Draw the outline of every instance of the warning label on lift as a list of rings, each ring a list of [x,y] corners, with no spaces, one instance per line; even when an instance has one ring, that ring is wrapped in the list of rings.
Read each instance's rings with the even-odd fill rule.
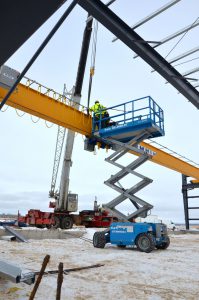
[[[133,226],[123,225],[117,225],[111,228],[113,234],[113,232],[116,233],[120,233],[133,232]]]
[[[153,151],[140,145],[137,146],[138,149],[143,151],[148,154],[152,156],[156,155],[156,152]]]

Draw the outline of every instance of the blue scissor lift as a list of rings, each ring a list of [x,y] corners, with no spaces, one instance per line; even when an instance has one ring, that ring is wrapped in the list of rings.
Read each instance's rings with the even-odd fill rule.
[[[96,144],[100,143],[101,148],[109,147],[116,151],[104,160],[120,168],[120,171],[113,175],[103,183],[117,191],[120,195],[108,203],[103,205],[104,208],[114,214],[118,219],[126,222],[132,220],[137,217],[146,217],[148,211],[152,209],[153,206],[134,195],[139,191],[153,181],[149,178],[134,171],[138,167],[148,160],[152,155],[139,147],[139,143],[145,139],[157,137],[164,135],[164,116],[163,111],[151,97],[145,97],[123,103],[106,109],[109,116],[106,115],[103,109],[97,117],[93,116],[93,128],[92,137],[86,141],[87,145],[87,150],[92,150]],[[129,215],[125,215],[115,207],[127,199],[130,200],[136,210]],[[131,187],[126,189],[121,185],[120,180],[129,174],[131,174],[141,179],[140,182]],[[132,150],[140,156],[125,167],[117,161],[126,154],[126,153]]]

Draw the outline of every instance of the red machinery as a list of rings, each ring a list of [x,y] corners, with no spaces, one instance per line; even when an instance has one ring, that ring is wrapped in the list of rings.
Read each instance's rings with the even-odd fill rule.
[[[44,227],[50,227],[55,224],[54,219],[54,213],[48,212],[43,212],[39,210],[34,209],[30,209],[26,215],[24,216],[19,216],[18,218],[18,222],[24,223],[29,225],[43,228]]]
[[[116,218],[111,215],[106,211],[100,209],[96,211],[94,210],[84,210],[79,212],[79,214],[73,214],[67,215],[63,212],[64,213],[58,212],[60,213],[52,212],[43,212],[39,210],[35,209],[30,209],[26,215],[24,216],[19,216],[18,218],[18,222],[27,224],[31,226],[35,226],[39,228],[43,228],[58,227],[57,219],[62,219],[67,220],[67,216],[68,218],[68,223],[72,220],[73,222],[72,224],[65,224],[68,225],[64,227],[60,226],[63,230],[64,229],[72,228],[73,224],[79,226],[81,225],[87,227],[109,227],[112,222],[117,221],[117,218]]]
[[[97,210],[99,211],[89,210],[84,210],[79,213],[81,220],[82,225],[83,225],[86,227],[109,227],[112,222],[117,221],[118,221],[118,219],[112,216],[106,211],[104,210],[105,211]]]

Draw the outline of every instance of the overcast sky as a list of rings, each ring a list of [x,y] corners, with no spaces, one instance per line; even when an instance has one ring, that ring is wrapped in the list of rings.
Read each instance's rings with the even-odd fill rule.
[[[91,106],[97,98],[107,107],[138,98],[149,95],[163,108],[165,116],[165,137],[157,138],[156,141],[199,163],[198,154],[199,142],[196,128],[199,128],[198,110],[182,96],[157,73],[151,73],[151,67],[139,58],[133,59],[134,53],[120,41],[112,43],[113,35],[103,26],[99,24],[96,64],[96,71],[93,82]],[[31,208],[48,210],[48,192],[50,188],[57,131],[56,124],[49,129],[43,120],[33,123],[38,119],[27,114],[20,118],[15,110],[9,107],[4,113],[0,112],[1,140],[0,155],[1,159],[0,178],[0,212],[9,212],[16,213],[18,208],[22,214]],[[27,76],[61,93],[65,82],[69,90],[75,82],[84,27],[87,14],[83,9],[77,6],[73,11],[28,72]],[[70,178],[70,191],[79,194],[79,209],[92,209],[95,196],[100,204],[105,203],[113,199],[117,194],[102,183],[118,170],[104,161],[108,154],[103,150],[98,151],[95,155],[83,150],[83,136],[77,133],[73,155],[73,165]],[[140,172],[153,179],[153,183],[139,193],[139,197],[154,205],[152,213],[164,218],[171,219],[175,222],[182,222],[184,219],[183,202],[181,190],[181,174],[149,162],[140,168]],[[198,16],[198,0],[182,0],[175,6],[136,30],[145,40],[157,41],[194,22]],[[21,71],[71,1],[67,1],[6,63],[11,67]],[[110,7],[130,26],[169,1],[154,1],[142,0],[138,1],[124,0],[118,0]],[[199,31],[197,26],[184,37],[168,57],[169,59],[186,51],[198,46]],[[82,103],[86,105],[87,99],[89,72],[91,53],[88,60],[82,95]],[[165,57],[173,47],[180,37],[158,48],[159,53]],[[184,72],[198,66],[198,59],[177,67],[180,72]],[[130,163],[133,158],[132,154],[126,157],[126,164]],[[130,188],[132,179],[128,179],[126,188]],[[197,58],[197,53],[186,59]],[[192,76],[198,79],[198,72]],[[128,210],[128,204],[124,209]]]

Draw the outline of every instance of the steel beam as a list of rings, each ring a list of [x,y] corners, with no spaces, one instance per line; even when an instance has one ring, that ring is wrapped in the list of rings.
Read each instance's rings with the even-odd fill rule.
[[[195,53],[195,52],[199,51],[199,47],[196,47],[192,49],[177,56],[167,61],[171,64],[178,61],[179,60],[184,58]],[[156,71],[155,70],[151,70],[152,73]]]
[[[76,5],[78,0],[73,0],[73,1],[69,6],[61,17],[58,21],[54,26],[50,32],[42,43],[36,51],[32,57],[23,70],[15,81],[13,85],[10,89],[9,91],[0,104],[0,111],[10,96],[14,91],[26,73],[43,50],[48,43],[59,28],[65,20]]]
[[[11,95],[9,99],[7,104],[12,107],[28,113],[32,115],[61,126],[68,128],[81,134],[87,136],[91,136],[92,130],[92,120],[91,116],[83,112],[83,107],[80,112],[74,107],[64,104],[64,103],[38,91],[26,86],[19,84],[17,88],[17,92]],[[141,152],[139,150],[143,150],[149,153],[156,154],[149,160],[151,161],[165,167],[198,180],[199,180],[199,170],[198,166],[192,161],[184,161],[183,159],[189,160],[184,157],[177,154],[180,157],[176,157],[176,153],[165,147],[161,147],[164,151],[152,145],[147,143],[141,142],[139,148],[136,149],[136,151],[132,151],[126,146],[132,154],[139,156]],[[0,100],[6,95],[7,90],[0,87]],[[169,150],[171,154],[167,153]]]
[[[99,0],[91,1],[93,0],[79,0],[78,4],[101,23],[103,25],[123,42],[131,49],[136,53],[144,60],[154,69],[181,93],[194,105],[199,109],[199,93],[186,79],[182,78],[182,75],[174,68],[152,47],[135,32],[122,20]]]
[[[189,217],[188,202],[187,184],[187,176],[186,176],[182,174],[182,188],[183,200],[184,208],[185,224],[186,228],[188,231],[190,227],[189,226]]]
[[[198,51],[199,51],[199,47],[194,47],[196,48],[192,48],[192,49],[177,56],[167,61],[170,63],[173,63],[190,55]]]
[[[107,6],[109,6],[113,4],[116,0],[111,0],[107,2],[106,5]],[[94,18],[91,16],[89,16],[86,21],[87,22],[88,22],[92,19]]]
[[[182,174],[182,191],[183,197],[184,209],[185,221],[186,229],[190,229],[190,222],[188,221],[199,220],[198,218],[190,218],[189,213],[189,209],[198,210],[199,208],[198,206],[189,206],[189,199],[198,199],[199,197],[199,196],[189,196],[188,193],[189,190],[192,190],[196,188],[199,188],[199,184],[198,181],[193,180],[191,183],[188,183],[187,180],[188,176]],[[195,183],[193,182],[194,181],[195,181]]]
[[[131,29],[135,30],[135,29],[144,24],[158,15],[174,5],[180,1],[182,0],[173,0],[169,2],[168,3],[161,7],[157,10],[153,12],[141,20],[136,23],[132,26],[131,25]],[[116,37],[111,41],[114,42],[119,39]]]
[[[185,72],[181,74],[181,78],[185,78],[187,80],[197,81],[199,80],[195,78],[191,78],[187,77],[187,76],[195,73],[199,71],[199,67],[192,69]],[[167,80],[166,85],[168,82]]]
[[[167,42],[177,37],[182,34],[187,32],[195,27],[199,25],[199,21],[196,21],[198,22],[194,22],[193,24],[187,26],[172,34],[159,41],[159,43],[156,43],[158,44],[153,47],[153,48],[157,48],[158,46],[162,45]],[[136,58],[140,55],[136,55],[132,58]]]
[[[62,0],[44,0],[40,1],[30,0],[21,0],[19,1],[7,0],[5,1],[0,1],[0,24],[1,32],[0,55],[0,66],[4,64],[15,52],[28,39],[53,13],[59,9],[61,5],[66,1]]]
[[[27,244],[28,240],[25,238],[24,237],[21,233],[20,233],[16,231],[12,228],[8,226],[3,226],[5,229],[7,231],[11,234],[16,237],[16,239],[20,242],[26,242]]]
[[[199,71],[199,67],[192,69],[187,71],[182,74],[182,76],[186,76],[197,72]]]
[[[34,283],[35,279],[35,274],[32,272],[23,272],[22,269],[17,266],[14,265],[3,261],[0,261],[0,276],[15,283],[18,283],[23,282],[27,284],[31,284]]]

